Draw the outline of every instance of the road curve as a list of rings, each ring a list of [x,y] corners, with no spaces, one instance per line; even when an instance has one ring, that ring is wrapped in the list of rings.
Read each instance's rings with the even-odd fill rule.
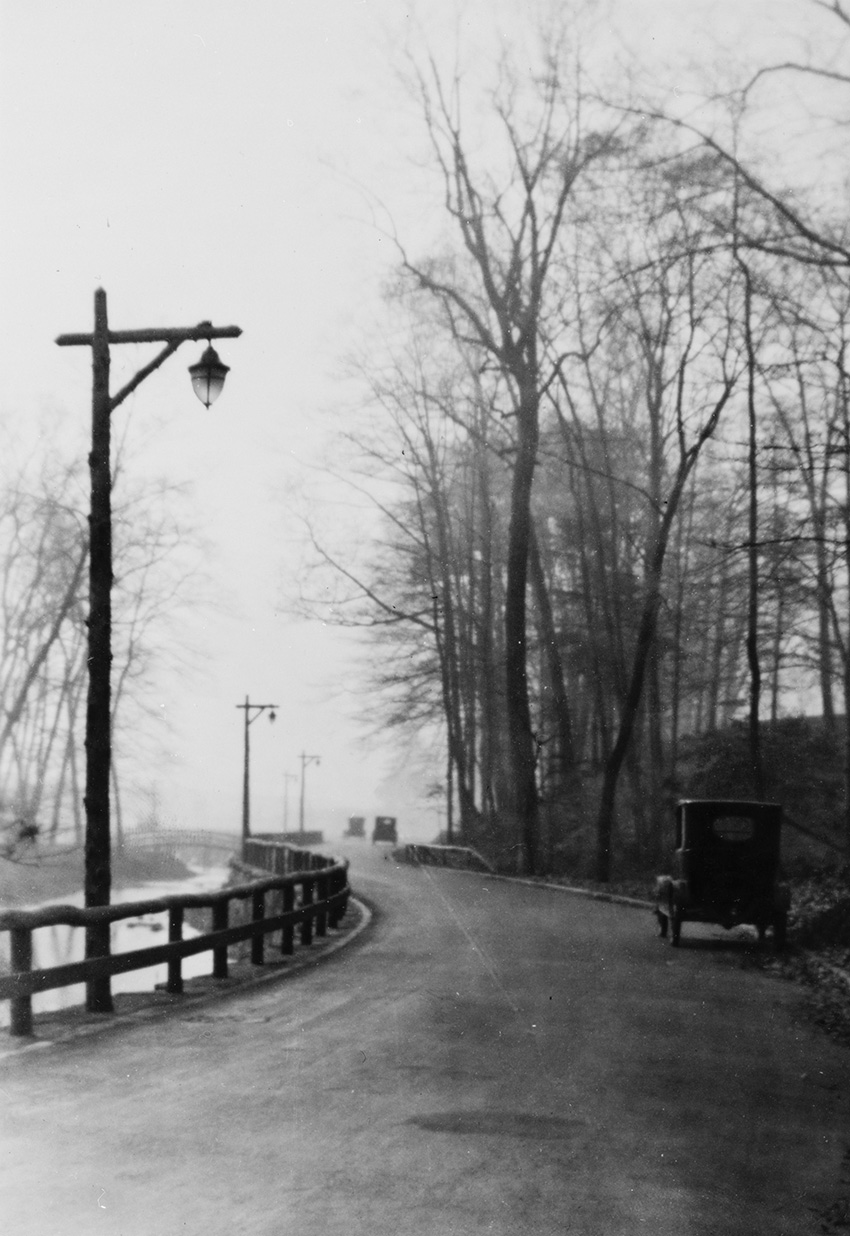
[[[678,952],[657,940],[646,912],[477,875],[396,865],[382,847],[351,843],[353,884],[376,908],[374,922],[358,941],[315,968],[235,998],[0,1061],[0,1227],[11,1236],[220,1236],[470,1236],[476,1234],[611,1236],[798,1236],[839,1229],[824,1225],[850,1191],[850,1054],[808,1027],[800,1017],[795,987],[741,965],[745,946],[708,928],[690,927]]]

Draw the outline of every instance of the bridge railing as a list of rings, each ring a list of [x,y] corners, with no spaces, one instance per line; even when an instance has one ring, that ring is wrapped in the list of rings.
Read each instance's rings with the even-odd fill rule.
[[[432,865],[467,870],[494,873],[494,868],[480,853],[471,847],[433,844],[407,843],[394,852],[394,856],[403,861],[418,865]]]
[[[123,848],[130,852],[142,850],[162,850],[173,853],[180,851],[203,851],[233,854],[240,850],[242,840],[241,834],[204,830],[168,829],[156,829],[145,831],[141,830],[127,831],[122,838]]]
[[[11,974],[0,978],[0,999],[10,1000],[10,1034],[31,1035],[33,1030],[32,997],[35,993],[86,982],[90,1008],[102,1006],[105,989],[107,1012],[111,1007],[109,984],[110,976],[168,963],[167,992],[183,992],[182,958],[207,951],[213,952],[213,978],[228,978],[228,946],[250,939],[252,964],[263,965],[266,935],[280,931],[280,953],[293,954],[297,927],[301,945],[308,945],[338,925],[345,913],[350,893],[347,862],[298,850],[296,858],[274,856],[275,843],[256,843],[267,848],[244,857],[250,865],[268,869],[267,863],[293,864],[287,872],[214,891],[174,894],[152,899],[100,907],[52,906],[34,910],[12,910],[0,913],[0,930],[10,933]],[[34,929],[62,925],[78,928],[98,928],[97,939],[105,924],[163,911],[169,915],[169,943],[115,954],[104,954],[44,969],[32,969]],[[211,931],[185,940],[182,935],[186,909],[211,908]],[[230,909],[233,902],[251,902],[247,921],[231,924]],[[275,893],[277,904],[268,914],[267,897]]]

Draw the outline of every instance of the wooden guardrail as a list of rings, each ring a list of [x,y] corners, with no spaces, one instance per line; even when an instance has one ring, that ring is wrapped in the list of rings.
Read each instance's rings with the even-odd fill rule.
[[[167,992],[183,992],[182,958],[206,951],[213,951],[213,978],[228,977],[228,945],[251,939],[251,963],[262,966],[266,935],[280,930],[280,953],[293,954],[297,926],[301,945],[310,945],[314,936],[325,936],[329,927],[336,928],[345,913],[350,892],[346,862],[268,842],[245,842],[244,862],[268,870],[282,869],[279,874],[214,891],[175,894],[153,899],[83,909],[67,905],[31,910],[12,910],[0,913],[0,930],[9,932],[11,939],[11,974],[0,978],[0,999],[10,999],[10,1034],[32,1035],[32,994],[82,982],[101,996],[112,975],[168,963]],[[32,970],[32,932],[41,927],[63,925],[85,929],[105,924],[163,911],[169,914],[169,943],[116,954],[103,954],[46,969]],[[211,931],[193,938],[183,939],[184,912],[189,909],[211,908]],[[230,925],[230,907],[233,902],[250,902],[250,919]],[[279,892],[279,908],[267,915],[267,896]]]
[[[394,852],[394,856],[404,861],[420,865],[430,865],[494,873],[494,868],[480,853],[471,847],[431,844],[407,843]]]

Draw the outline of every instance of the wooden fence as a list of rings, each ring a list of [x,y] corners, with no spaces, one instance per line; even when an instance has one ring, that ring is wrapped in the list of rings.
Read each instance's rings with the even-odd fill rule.
[[[32,997],[35,993],[80,983],[87,984],[87,1005],[90,1010],[107,1012],[111,1010],[110,976],[167,962],[167,992],[183,992],[182,958],[206,951],[213,951],[213,978],[228,978],[228,946],[250,939],[252,964],[263,965],[266,935],[279,931],[281,954],[293,954],[297,927],[304,946],[339,925],[349,901],[348,863],[268,841],[251,839],[244,844],[243,860],[251,866],[276,873],[267,877],[215,891],[175,894],[149,900],[83,909],[66,905],[0,913],[0,930],[11,934],[11,974],[0,978],[0,999],[10,999],[10,1034],[32,1035]],[[112,922],[165,911],[169,917],[169,943],[116,954],[101,951],[93,957],[92,939],[99,945]],[[85,960],[33,971],[32,932],[39,927],[66,925],[87,930],[87,956]],[[190,939],[183,939],[184,912],[188,909],[210,908],[211,931]],[[250,902],[250,915],[245,922],[230,925],[230,907],[233,902]],[[267,897],[276,893],[279,905],[267,914]]]

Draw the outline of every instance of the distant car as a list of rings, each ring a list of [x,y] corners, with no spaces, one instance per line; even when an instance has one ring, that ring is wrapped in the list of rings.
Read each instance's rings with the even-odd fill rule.
[[[397,822],[396,817],[382,816],[376,816],[372,836],[372,840],[373,844],[379,841],[384,842],[397,843],[398,839],[397,830]]]
[[[347,830],[344,836],[361,838],[365,837],[365,824],[366,822],[364,817],[349,817]]]
[[[785,947],[791,892],[780,876],[781,805],[771,803],[730,800],[688,800],[678,803],[675,812],[675,853],[672,874],[659,876],[656,882],[656,913],[661,937],[669,935],[672,946],[679,946],[683,922],[717,923],[727,929],[740,924],[754,925],[761,941],[770,927],[776,949]]]

